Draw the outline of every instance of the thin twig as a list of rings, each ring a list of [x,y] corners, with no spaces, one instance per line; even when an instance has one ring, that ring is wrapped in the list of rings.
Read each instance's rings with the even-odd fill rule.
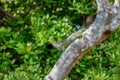
[[[14,20],[19,20],[14,16],[13,16],[2,8],[1,6],[0,8],[0,12],[4,14]]]
[[[43,0],[40,1],[30,8],[23,16],[24,18],[26,16],[34,9],[43,2],[41,1]]]

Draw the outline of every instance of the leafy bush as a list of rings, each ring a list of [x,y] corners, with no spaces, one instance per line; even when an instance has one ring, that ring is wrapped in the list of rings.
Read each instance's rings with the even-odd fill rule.
[[[7,0],[0,2],[2,3],[2,7],[11,14],[16,16],[18,20],[17,21],[7,16],[4,16],[4,20],[3,17],[0,22],[1,23],[0,28],[0,80],[33,80],[42,80],[46,76],[62,53],[62,51],[58,51],[57,49],[53,48],[51,44],[55,42],[64,40],[64,39],[72,33],[76,31],[76,30],[73,25],[80,24],[78,25],[83,26],[86,18],[87,16],[91,15],[95,16],[96,12],[96,5],[94,0],[88,1],[90,0],[80,0],[82,1],[76,0],[57,0],[59,1],[53,0],[40,0],[42,1],[36,0]],[[76,65],[66,79],[67,80],[100,80],[119,80],[120,68],[120,52],[119,39],[120,29],[114,33],[103,43],[96,47],[86,54],[82,60],[76,64]]]

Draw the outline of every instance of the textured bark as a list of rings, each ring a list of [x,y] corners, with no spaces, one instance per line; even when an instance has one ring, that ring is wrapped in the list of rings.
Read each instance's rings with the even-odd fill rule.
[[[93,23],[82,33],[81,32],[81,31],[76,32],[71,35],[65,40],[64,41],[54,45],[56,48],[64,50],[63,54],[61,56],[50,72],[45,78],[44,80],[64,80],[64,79],[68,74],[72,68],[76,63],[78,60],[82,58],[84,54],[88,51],[94,46],[98,44],[107,38],[108,38],[109,35],[120,26],[120,0],[115,0],[115,3],[113,5],[109,3],[109,0],[96,0],[98,7],[97,15]]]

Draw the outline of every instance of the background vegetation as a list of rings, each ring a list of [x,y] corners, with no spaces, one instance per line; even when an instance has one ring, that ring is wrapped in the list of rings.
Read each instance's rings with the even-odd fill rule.
[[[75,25],[79,25],[84,27],[85,19],[90,15],[95,16],[97,7],[95,1],[96,0],[0,0],[0,6],[12,16],[16,16],[13,18],[9,16],[4,13],[0,12],[0,80],[43,80],[43,79],[49,72],[55,63],[62,53],[62,51],[58,51],[57,49],[53,48],[51,44],[55,42],[64,40],[64,39],[72,33],[76,31]],[[105,41],[98,46],[96,47],[86,54],[82,60],[77,62],[76,66],[74,67],[66,79],[67,80],[120,80],[120,38],[119,33],[120,35],[120,29],[119,29],[111,35],[110,38]],[[110,1],[113,2],[113,0]]]

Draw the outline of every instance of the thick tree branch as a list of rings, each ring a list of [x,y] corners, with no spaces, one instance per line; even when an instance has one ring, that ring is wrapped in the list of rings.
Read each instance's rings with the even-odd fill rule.
[[[96,0],[98,5],[98,12],[96,17],[94,21],[90,26],[90,27],[83,32],[84,33],[78,34],[81,32],[79,31],[75,33],[74,33],[64,41],[60,43],[64,44],[60,47],[64,48],[63,46],[65,46],[66,49],[65,50],[57,62],[54,66],[52,70],[50,72],[45,78],[45,80],[64,80],[64,79],[78,60],[82,58],[84,54],[94,46],[98,44],[107,38],[108,38],[111,33],[112,32],[120,26],[120,7],[112,6],[114,5],[109,4],[109,1],[107,0]],[[119,0],[115,0],[118,1],[118,5],[120,1]],[[67,43],[67,47],[66,45]],[[117,5],[117,2],[116,3]]]
[[[88,28],[83,28],[85,29],[80,29],[80,30],[72,34],[66,39],[62,42],[54,43],[53,46],[57,48],[59,50],[63,50],[64,51],[75,39],[80,38],[81,38],[83,34],[83,30],[84,31]],[[108,12],[106,8],[107,7],[103,8],[104,7],[102,3],[101,5],[99,2],[99,0],[97,0],[98,6],[99,4],[98,9],[98,15],[97,15],[95,20],[92,25],[96,24],[100,25],[102,24],[100,23],[106,22],[106,19],[108,18],[106,18],[108,14],[107,12]],[[102,0],[100,0],[100,1],[101,1]],[[103,20],[100,20],[101,19]],[[98,22],[99,21],[101,22]],[[102,21],[103,21],[104,22],[102,22]],[[98,23],[99,23],[100,24],[98,24]]]

